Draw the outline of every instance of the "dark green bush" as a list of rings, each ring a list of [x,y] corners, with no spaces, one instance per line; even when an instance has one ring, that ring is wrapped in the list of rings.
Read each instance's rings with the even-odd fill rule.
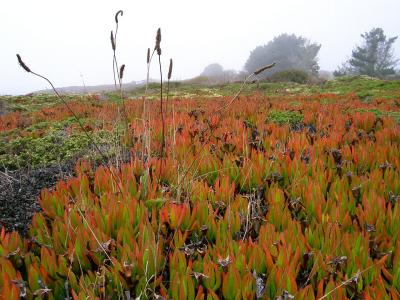
[[[272,82],[292,82],[302,84],[304,84],[308,82],[310,77],[308,73],[304,71],[298,70],[287,70],[283,71],[277,72],[272,75],[269,80]]]

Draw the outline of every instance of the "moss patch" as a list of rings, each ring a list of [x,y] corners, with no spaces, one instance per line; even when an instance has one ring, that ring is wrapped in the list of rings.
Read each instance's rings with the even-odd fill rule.
[[[88,155],[94,158],[99,155],[97,152],[91,151],[92,147],[90,140],[83,132],[67,130],[68,126],[71,120],[67,119],[50,125],[46,122],[39,123],[28,128],[26,136],[17,135],[7,136],[3,134],[0,138],[0,169],[7,169],[11,170],[28,167],[33,167],[55,163],[70,159],[76,156],[81,156]],[[102,146],[106,145],[108,149],[112,149],[113,140],[115,140],[114,133],[106,131],[99,131],[90,133],[98,145]],[[36,134],[38,130],[46,130],[40,135]]]
[[[271,111],[268,116],[267,121],[269,122],[273,122],[280,125],[287,124],[293,125],[302,122],[304,118],[303,115],[297,112],[289,111]]]

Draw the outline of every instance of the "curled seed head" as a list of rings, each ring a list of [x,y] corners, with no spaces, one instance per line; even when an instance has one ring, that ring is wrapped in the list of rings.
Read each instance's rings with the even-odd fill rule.
[[[148,48],[147,51],[147,64],[151,63],[150,62],[150,48]]]
[[[124,11],[120,10],[115,14],[115,21],[118,25],[118,19],[119,15],[123,16],[123,12]]]
[[[171,78],[173,66],[173,61],[174,60],[170,59],[169,69],[168,74],[168,80],[172,79]]]
[[[269,69],[275,66],[275,63],[272,63],[272,64],[262,67],[256,70],[256,71],[252,74],[257,75],[268,69]]]
[[[18,61],[21,67],[26,71],[30,73],[31,71],[27,65],[23,62],[20,55],[18,54],[16,54]]]
[[[123,79],[124,72],[125,66],[125,64],[123,64],[120,68],[120,79]]]
[[[111,36],[110,36],[112,48],[113,52],[114,51],[116,50],[116,46],[114,36],[113,31],[111,31]]]

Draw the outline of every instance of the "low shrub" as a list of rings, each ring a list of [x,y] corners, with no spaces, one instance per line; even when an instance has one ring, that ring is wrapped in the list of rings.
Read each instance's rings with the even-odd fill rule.
[[[293,82],[295,83],[304,84],[308,82],[310,78],[310,75],[306,72],[299,70],[287,70],[283,71],[277,72],[272,75],[269,80],[272,82]]]
[[[303,115],[297,112],[291,111],[271,111],[268,115],[267,121],[273,122],[280,125],[287,124],[293,125],[299,123],[303,121]]]

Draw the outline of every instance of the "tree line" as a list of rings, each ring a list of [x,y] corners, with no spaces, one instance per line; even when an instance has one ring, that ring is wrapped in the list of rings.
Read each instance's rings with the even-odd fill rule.
[[[244,70],[239,73],[232,70],[224,70],[222,66],[216,63],[210,65],[206,67],[200,76],[219,78],[229,82],[245,75],[253,72],[261,67],[275,62],[276,64],[272,71],[263,73],[259,79],[264,79],[273,77],[283,73],[298,77],[302,73],[310,75],[318,75],[319,70],[318,55],[321,45],[317,43],[313,43],[309,40],[301,36],[285,33],[276,37],[265,45],[259,46],[252,50],[244,66]],[[333,76],[358,75],[366,75],[381,78],[396,74],[396,67],[399,61],[395,56],[393,46],[398,37],[386,37],[382,28],[374,28],[368,32],[361,34],[363,41],[361,45],[358,45],[352,50],[351,57],[335,70]]]

